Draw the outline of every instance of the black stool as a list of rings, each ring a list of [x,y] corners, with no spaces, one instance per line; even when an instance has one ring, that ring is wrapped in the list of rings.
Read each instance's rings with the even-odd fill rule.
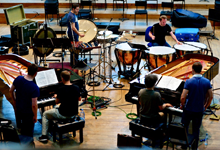
[[[155,142],[158,138],[160,141],[160,148],[164,147],[163,146],[163,132],[162,128],[164,124],[165,123],[161,123],[156,125],[144,125],[140,123],[140,118],[136,118],[138,119],[133,120],[130,122],[129,123],[129,129],[131,130],[132,134],[132,136],[135,136],[135,134],[139,135],[141,138],[144,137],[148,138],[152,140],[152,147],[155,147]]]
[[[74,138],[76,135],[76,130],[79,130],[80,142],[81,144],[83,141],[83,129],[85,125],[85,121],[81,119],[79,117],[76,119],[70,119],[54,120],[52,122],[53,140],[55,143],[56,141],[56,132],[60,133],[59,134],[59,142],[61,146],[62,142],[62,134],[70,132],[74,132],[73,133]]]

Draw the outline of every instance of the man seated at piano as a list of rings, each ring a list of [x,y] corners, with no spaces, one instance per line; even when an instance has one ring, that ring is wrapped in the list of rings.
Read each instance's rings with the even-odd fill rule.
[[[43,142],[47,142],[49,138],[48,139],[48,135],[47,131],[48,131],[49,120],[58,119],[68,119],[75,117],[75,115],[78,115],[78,101],[82,100],[81,99],[80,94],[80,90],[78,86],[71,83],[70,80],[70,72],[68,71],[62,71],[61,74],[61,80],[63,84],[57,91],[57,94],[54,94],[56,104],[60,103],[59,107],[57,104],[53,109],[48,110],[43,113],[42,122],[42,135],[43,136],[39,137],[39,141]]]
[[[209,80],[205,78],[201,75],[202,65],[200,62],[195,62],[192,66],[192,71],[193,77],[189,79],[185,82],[183,91],[181,97],[181,108],[183,109],[182,122],[188,131],[189,124],[192,119],[192,128],[193,134],[196,138],[195,150],[196,149],[198,148],[199,132],[203,117],[203,113],[207,108],[210,104],[213,98],[212,87]]]
[[[145,76],[145,84],[146,88],[145,89],[141,89],[138,94],[138,99],[140,106],[140,121],[144,124],[148,124],[150,123],[152,125],[157,124],[163,122],[164,118],[164,115],[161,111],[167,107],[172,107],[172,105],[168,103],[163,103],[160,93],[155,91],[154,90],[155,83],[156,83],[158,79],[156,75],[155,75],[150,74]]]

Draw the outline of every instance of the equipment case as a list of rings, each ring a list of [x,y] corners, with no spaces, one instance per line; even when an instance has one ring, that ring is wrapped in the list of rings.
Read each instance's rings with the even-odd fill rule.
[[[4,9],[5,17],[8,25],[10,25],[11,35],[11,36],[13,43],[17,43],[19,41],[20,44],[28,44],[30,41],[30,37],[33,37],[36,32],[38,28],[38,22],[27,19],[26,18],[24,11],[23,5],[21,4],[8,8]]]
[[[180,29],[176,29],[175,31],[175,35],[177,39],[177,40],[182,41],[193,41],[195,42],[199,40],[199,33],[198,35],[199,29],[197,28],[178,28]]]

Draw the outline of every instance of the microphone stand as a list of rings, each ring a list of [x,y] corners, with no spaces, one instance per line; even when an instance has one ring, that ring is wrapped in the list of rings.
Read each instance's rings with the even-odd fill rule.
[[[124,17],[124,1],[126,0],[123,0],[123,18],[119,18],[119,21],[120,19],[123,23],[124,20],[129,20],[129,19]]]
[[[109,50],[109,63],[110,67],[109,68],[110,74],[110,78],[108,84],[102,91],[105,91],[107,87],[111,84],[113,84],[114,87],[114,85],[112,81],[112,74],[111,67],[112,67],[111,63],[112,65],[111,60],[111,49],[112,39],[110,45]],[[113,18],[112,17],[109,23],[104,32],[104,42],[105,43],[106,42],[105,39],[105,33],[109,26]],[[104,45],[104,50],[106,48],[105,45],[104,43]],[[104,63],[105,64],[105,60]],[[103,66],[105,67],[105,65]],[[104,53],[105,55],[105,52]]]

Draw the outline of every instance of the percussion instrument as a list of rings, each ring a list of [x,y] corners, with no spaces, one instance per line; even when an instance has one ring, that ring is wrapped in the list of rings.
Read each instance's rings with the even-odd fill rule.
[[[174,45],[174,47],[177,51],[177,53],[179,56],[184,54],[187,53],[200,53],[202,49],[203,50],[207,49],[207,46],[205,44],[197,42],[185,42],[181,45],[177,44]]]
[[[79,41],[81,41],[85,43],[88,43],[96,39],[97,34],[98,30],[98,29],[94,22],[91,21],[86,19],[79,19],[78,21],[79,27],[79,31],[80,33],[86,35],[83,37],[79,37]],[[68,27],[66,31],[66,35],[68,38]]]
[[[56,38],[56,33],[51,28],[47,27],[45,31],[44,28],[42,28],[38,30],[37,31],[33,37],[33,38],[38,39],[43,39],[52,38]],[[33,49],[34,53],[38,56],[41,57],[45,57],[45,55],[47,56],[51,54],[53,52],[54,48],[55,47],[38,47],[34,46]],[[45,37],[45,32],[47,33],[47,37]]]
[[[138,62],[136,72],[139,70],[139,66],[141,58],[142,51],[138,49],[134,48],[130,48],[132,47],[127,43],[121,43],[116,45],[115,53],[119,68],[119,74],[121,74],[121,72],[120,61],[123,65],[124,71],[124,75],[126,72],[126,65],[131,65],[131,70],[129,71],[133,72],[133,65]]]
[[[173,60],[173,56],[172,55],[176,52],[175,49],[169,47],[163,46],[154,46],[149,48],[149,52],[148,50],[145,50],[146,54],[147,54],[148,62],[151,66],[153,68],[158,68],[156,67],[161,66]]]

